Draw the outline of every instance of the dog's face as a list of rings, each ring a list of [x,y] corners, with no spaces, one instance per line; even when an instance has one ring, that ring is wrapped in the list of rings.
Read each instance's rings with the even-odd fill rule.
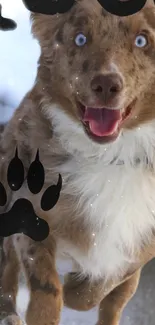
[[[33,32],[39,40],[41,45],[42,51],[40,62],[39,74],[44,83],[48,93],[55,101],[59,103],[67,113],[74,119],[75,123],[80,123],[89,137],[96,142],[103,143],[116,139],[121,130],[128,128],[134,128],[155,118],[155,6],[147,6],[140,12],[132,16],[126,17],[120,17],[114,16],[103,10],[97,1],[78,0],[75,6],[66,14],[54,16],[34,15],[33,20]]]

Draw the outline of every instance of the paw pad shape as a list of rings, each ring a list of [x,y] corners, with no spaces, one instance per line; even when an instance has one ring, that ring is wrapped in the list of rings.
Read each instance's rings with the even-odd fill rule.
[[[2,13],[1,15],[2,10],[2,6],[0,4],[0,30],[5,31],[14,30],[17,26],[17,25],[14,20],[7,18],[2,17]]]
[[[132,15],[140,11],[144,6],[147,0],[130,0],[126,1],[114,0],[97,0],[104,9],[112,14],[119,16],[127,16]]]
[[[76,2],[76,0],[43,0],[45,1],[39,0],[23,0],[23,2],[27,8],[29,10],[36,13],[40,13],[49,15],[53,15],[57,13],[64,13],[70,10],[72,7]],[[127,16],[132,15],[136,13],[142,9],[146,3],[147,0],[130,0],[126,1],[118,0],[95,0],[98,1],[103,8],[110,13],[119,16]]]
[[[26,8],[32,12],[45,14],[49,15],[53,15],[59,13],[64,13],[70,10],[73,5],[75,2],[75,0],[43,0],[45,1],[39,0],[23,0],[24,5],[25,3]]]
[[[5,237],[18,233],[23,233],[28,236],[32,239],[36,241],[41,241],[48,237],[49,231],[49,227],[47,222],[37,216],[34,210],[32,203],[28,200],[24,198],[21,198],[16,200],[10,210],[7,212],[0,214],[0,236]],[[35,160],[31,164],[28,171],[27,176],[27,183],[29,191],[33,194],[38,194],[42,189],[44,184],[45,178],[45,173],[44,168],[42,164],[39,159],[39,151],[38,149]],[[11,161],[8,167],[7,174],[7,181],[9,186],[12,191],[18,191],[22,186],[25,180],[24,175],[24,167],[22,162],[18,156],[18,151],[16,150],[15,157]],[[46,189],[42,196],[40,205],[43,211],[48,211],[53,208],[56,204],[59,198],[62,186],[62,179],[60,174],[56,185],[52,185]],[[5,189],[2,183],[0,181],[0,206],[5,206],[7,203],[7,194]]]

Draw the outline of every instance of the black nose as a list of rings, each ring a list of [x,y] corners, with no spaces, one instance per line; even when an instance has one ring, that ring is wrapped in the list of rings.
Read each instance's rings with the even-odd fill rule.
[[[115,73],[116,74],[113,73],[109,74],[102,74],[95,76],[91,82],[91,87],[96,96],[100,99],[104,100],[106,103],[107,104],[113,100],[115,100],[121,92],[123,88],[123,81],[120,75]]]

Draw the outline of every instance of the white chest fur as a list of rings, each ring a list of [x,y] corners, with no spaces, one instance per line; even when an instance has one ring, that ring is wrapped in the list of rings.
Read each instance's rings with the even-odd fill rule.
[[[62,246],[64,251],[74,258],[79,265],[82,272],[87,273],[96,278],[100,276],[110,277],[119,275],[130,262],[134,262],[134,248],[140,248],[142,242],[149,241],[152,229],[155,225],[155,174],[154,170],[155,146],[155,127],[154,123],[145,126],[140,129],[124,132],[117,141],[107,146],[100,146],[91,142],[84,133],[81,127],[74,124],[65,114],[58,110],[53,110],[52,115],[56,134],[59,134],[60,140],[68,152],[72,155],[72,159],[58,168],[66,181],[65,192],[79,197],[79,201],[76,208],[84,214],[86,223],[91,230],[94,242],[87,255],[84,256],[76,247],[64,242]],[[134,164],[137,159],[140,164]],[[149,168],[149,163],[154,169]]]
[[[88,273],[94,277],[103,276],[111,276],[124,270],[127,262],[134,262],[133,258],[134,249],[139,247],[144,240],[148,240],[151,234],[151,230],[155,225],[155,219],[154,215],[155,207],[155,177],[149,173],[140,168],[129,168],[126,170],[125,166],[117,166],[105,167],[101,170],[95,166],[90,173],[83,173],[79,169],[79,174],[76,175],[77,179],[74,179],[76,190],[80,192],[80,199],[78,209],[83,210],[88,226],[91,229],[94,240],[94,244],[86,256],[83,256],[81,252],[71,245],[63,243],[62,247],[68,253],[77,261],[84,273]]]

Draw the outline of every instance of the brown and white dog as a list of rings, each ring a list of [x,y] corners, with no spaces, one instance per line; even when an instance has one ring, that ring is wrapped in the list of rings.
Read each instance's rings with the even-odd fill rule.
[[[100,304],[98,325],[118,325],[123,309],[136,290],[142,267],[155,256],[155,8],[154,4],[148,3],[142,11],[132,16],[120,18],[104,11],[97,1],[78,0],[72,9],[67,13],[53,16],[33,15],[33,33],[41,44],[41,54],[36,82],[32,90],[27,95],[6,127],[1,142],[1,179],[6,186],[11,204],[20,196],[26,197],[32,202],[36,212],[50,224],[50,235],[44,242],[38,243],[33,242],[24,235],[15,235],[4,241],[4,249],[7,263],[3,273],[2,284],[5,293],[12,296],[16,312],[27,325],[58,325],[63,304],[78,310],[87,310]],[[14,194],[10,193],[6,183],[6,169],[17,147],[26,171],[36,155],[36,148],[40,148],[40,158],[46,170],[46,181],[44,189],[56,181],[60,172],[63,178],[63,189],[57,205],[50,212],[44,213],[40,207],[40,195],[30,195],[25,182],[23,189]],[[67,275],[63,289],[60,283],[57,270],[61,273],[61,266]]]

